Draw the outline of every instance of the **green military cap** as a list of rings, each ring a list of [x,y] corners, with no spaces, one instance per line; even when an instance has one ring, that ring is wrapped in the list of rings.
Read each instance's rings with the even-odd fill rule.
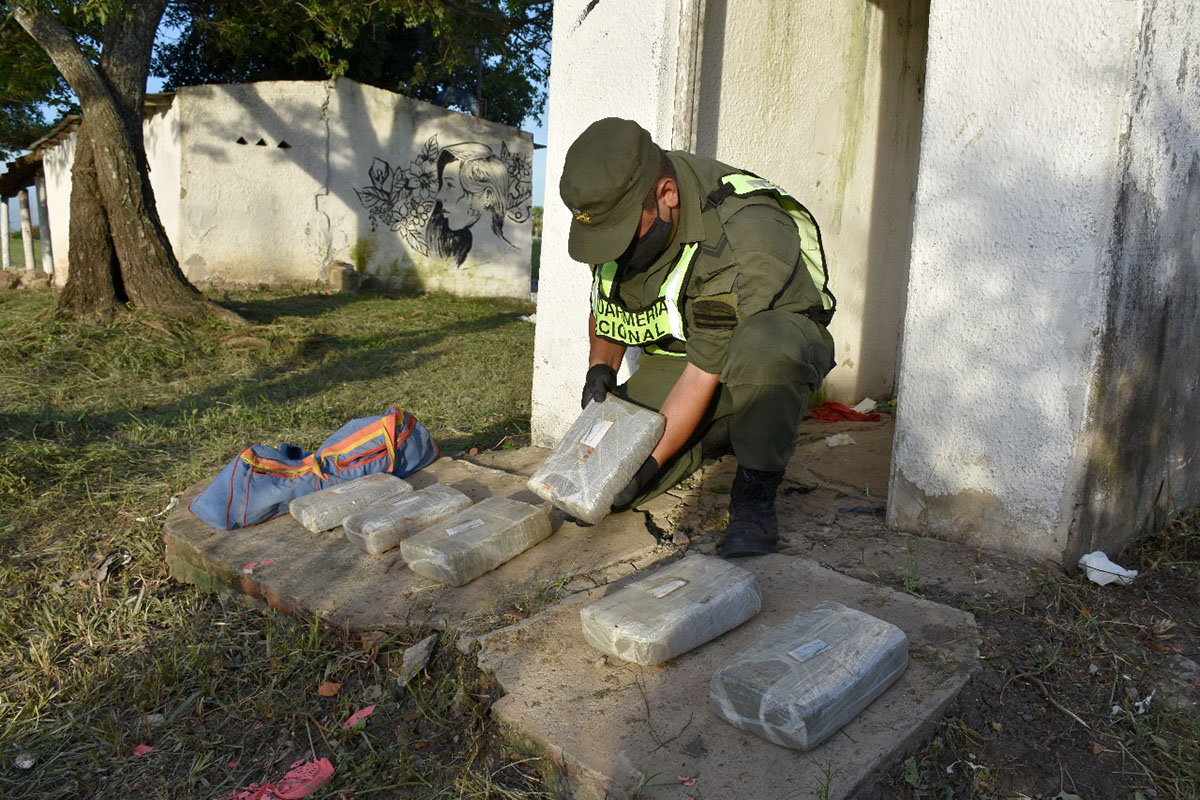
[[[615,259],[625,251],[635,236],[641,217],[642,203],[658,176],[660,152],[647,131],[633,121],[616,118],[604,118],[590,125],[568,149],[559,188],[561,197],[573,216],[569,235],[568,248],[570,256],[577,261],[596,264]]]

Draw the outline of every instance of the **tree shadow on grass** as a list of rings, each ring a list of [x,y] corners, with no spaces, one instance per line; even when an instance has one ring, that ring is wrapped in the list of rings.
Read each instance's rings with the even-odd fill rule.
[[[295,352],[279,362],[261,363],[248,375],[232,378],[158,405],[148,406],[134,392],[116,407],[82,416],[79,411],[44,406],[14,413],[0,413],[0,438],[12,446],[37,439],[51,439],[59,447],[82,450],[92,444],[112,439],[118,430],[132,419],[144,423],[147,430],[159,430],[158,436],[137,443],[141,451],[177,451],[177,428],[195,423],[195,412],[225,404],[248,410],[287,407],[338,385],[351,393],[355,384],[379,380],[380,376],[401,375],[421,369],[430,358],[443,357],[458,337],[490,331],[513,321],[518,312],[490,314],[474,320],[385,331],[358,336],[311,337],[295,346]],[[505,437],[528,432],[528,418],[511,416],[484,429],[441,441],[445,452],[456,452],[472,445],[491,446]],[[50,491],[61,479],[54,467],[22,470],[30,492]],[[120,481],[135,472],[144,475],[147,466],[132,452],[127,463],[113,464],[112,480]],[[361,415],[383,412],[383,408],[362,408]],[[401,403],[404,387],[398,385],[394,402]],[[314,295],[319,301],[336,298]],[[289,301],[288,310],[294,313],[296,306]],[[318,442],[303,442],[302,446],[315,446]]]

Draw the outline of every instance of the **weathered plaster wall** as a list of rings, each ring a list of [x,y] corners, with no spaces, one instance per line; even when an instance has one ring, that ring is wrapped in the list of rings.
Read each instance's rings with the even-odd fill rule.
[[[278,284],[324,280],[331,265],[346,262],[391,281],[412,287],[470,295],[528,297],[531,241],[530,190],[531,137],[506,126],[480,120],[346,80],[331,82],[276,82],[184,88],[178,97],[182,159],[179,259],[189,279]],[[439,156],[455,157],[439,169]]]
[[[355,263],[373,274],[410,287],[476,296],[528,297],[530,288],[532,135],[351,81],[337,81],[328,104],[329,169],[327,193],[317,196],[316,209],[326,221],[328,255],[334,260]],[[439,180],[439,158],[456,158],[442,166]]]
[[[316,197],[324,188],[327,160],[325,126],[322,111],[327,91],[321,82],[267,82],[251,84],[183,87],[177,95],[181,128],[181,187],[180,240],[175,251],[185,273],[192,281],[221,280],[254,283],[291,283],[315,281],[326,257],[316,213]]]
[[[1177,340],[1195,323],[1195,191],[1187,178],[1195,155],[1195,116],[1179,115],[1183,90],[1164,92],[1152,115],[1134,110],[1145,105],[1143,83],[1176,79],[1181,60],[1194,59],[1193,20],[1172,2],[1171,43],[1152,54],[1141,14],[1156,16],[1153,3],[1081,0],[1052,4],[1025,0],[1004,5],[934,4],[930,27],[925,116],[901,373],[889,516],[893,524],[1070,563],[1097,526],[1079,515],[1085,477],[1090,501],[1110,514],[1130,499],[1145,506],[1148,487],[1159,480],[1132,477],[1145,429],[1130,425],[1133,414],[1167,415],[1163,434],[1193,412],[1136,403],[1124,380],[1195,384],[1195,360],[1187,373],[1153,372],[1144,349],[1162,344],[1168,368],[1187,359]],[[1164,320],[1161,289],[1170,287],[1192,307]],[[1179,450],[1153,442],[1150,469],[1162,470]],[[1179,385],[1155,397],[1166,402],[1184,396]],[[1169,140],[1183,176],[1171,177]],[[1173,105],[1175,131],[1163,127]],[[1133,83],[1132,65],[1140,61],[1139,80]],[[1192,224],[1180,223],[1191,203]],[[1130,495],[1111,490],[1136,484]],[[1191,275],[1178,277],[1191,258]]]
[[[1200,504],[1200,406],[1195,397],[1200,374],[1200,170],[1200,8],[1184,0],[1143,2],[1136,41],[1136,66],[1129,105],[1121,129],[1117,192],[1105,255],[1109,268],[1099,366],[1093,378],[1086,466],[1079,517],[1068,554],[1069,561],[1093,549],[1119,550],[1129,537],[1157,519],[1159,512]]]
[[[54,281],[59,287],[65,284],[68,266],[71,171],[74,159],[77,135],[73,132],[54,147],[45,149],[42,156],[46,187],[46,198],[49,209],[51,240],[53,250],[55,274]]]
[[[555,444],[578,414],[578,402],[587,365],[587,300],[590,284],[589,267],[571,260],[566,250],[570,216],[558,196],[558,184],[567,147],[592,121],[613,115],[637,120],[662,146],[671,146],[677,48],[681,3],[671,0],[660,3],[637,3],[630,0],[558,0],[554,7],[553,48],[549,86],[549,115],[543,245],[540,268],[532,409],[533,442],[544,445]]]
[[[850,3],[833,0],[786,4],[771,0],[710,0],[705,19],[696,139],[697,152],[767,176],[787,189],[809,207],[820,223],[839,309],[831,328],[837,344],[838,367],[826,379],[826,391],[832,398],[853,403],[865,396],[881,397],[893,391],[906,284],[920,133],[929,0],[884,0]]]
[[[143,127],[144,142],[157,211],[161,222],[171,243],[177,254],[180,246],[181,179],[180,120],[178,98],[166,108],[160,108],[146,116]]]

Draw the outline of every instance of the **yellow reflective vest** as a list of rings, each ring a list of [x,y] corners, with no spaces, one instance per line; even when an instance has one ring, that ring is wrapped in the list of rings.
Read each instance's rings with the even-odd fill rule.
[[[682,311],[689,275],[699,244],[689,243],[683,247],[679,257],[663,282],[653,303],[637,312],[627,308],[614,297],[613,284],[619,268],[615,261],[609,261],[594,267],[591,303],[596,335],[603,339],[628,346],[642,346],[650,353],[678,356],[686,354],[663,349],[660,345],[667,339],[687,341],[687,329]],[[812,214],[800,203],[773,183],[749,173],[732,173],[722,177],[716,190],[709,194],[705,208],[718,205],[729,196],[770,195],[796,224],[800,240],[801,260],[814,285],[820,290],[821,305],[805,311],[806,315],[825,326],[829,324],[837,303],[829,288],[829,278],[819,228]]]

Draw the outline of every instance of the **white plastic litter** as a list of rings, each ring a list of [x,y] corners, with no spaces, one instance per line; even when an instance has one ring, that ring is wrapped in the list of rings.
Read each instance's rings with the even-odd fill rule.
[[[346,517],[342,523],[347,538],[366,554],[378,555],[395,548],[401,541],[470,506],[473,502],[464,493],[443,484],[434,484],[428,488],[398,495],[371,505]]]
[[[1078,562],[1078,566],[1086,569],[1087,577],[1095,583],[1102,586],[1119,581],[1126,585],[1132,583],[1134,578],[1138,575],[1138,571],[1126,569],[1109,560],[1104,551],[1095,551],[1081,557]]]
[[[643,577],[581,609],[580,614],[583,635],[588,644],[600,651],[637,664],[654,665],[678,656],[711,640],[757,614],[761,607],[761,596],[757,581],[753,574],[722,559],[701,555],[693,555]]]
[[[598,522],[608,514],[614,498],[636,473],[656,446],[664,430],[665,419],[657,413],[609,395],[603,403],[590,402],[550,455],[527,483],[531,491],[578,519],[591,524]]]
[[[397,495],[413,491],[411,485],[389,473],[376,473],[342,483],[292,500],[289,505],[290,514],[306,528],[316,534],[339,526],[345,517],[364,507]]]
[[[548,507],[536,506],[505,498],[492,497],[466,509],[401,542],[401,552],[410,569],[420,575],[449,585],[460,586],[512,559],[550,535],[551,527]]]
[[[856,444],[856,442],[850,434],[846,433],[839,433],[825,438],[825,443],[828,448],[832,448],[840,446]]]
[[[783,746],[803,750],[812,749],[850,721],[900,677],[908,664],[907,636],[895,626],[835,602],[824,602],[767,631],[761,638],[723,664],[710,680],[710,705],[730,724]]]
[[[875,412],[877,403],[874,399],[867,397],[852,407],[852,410],[864,414]]]

